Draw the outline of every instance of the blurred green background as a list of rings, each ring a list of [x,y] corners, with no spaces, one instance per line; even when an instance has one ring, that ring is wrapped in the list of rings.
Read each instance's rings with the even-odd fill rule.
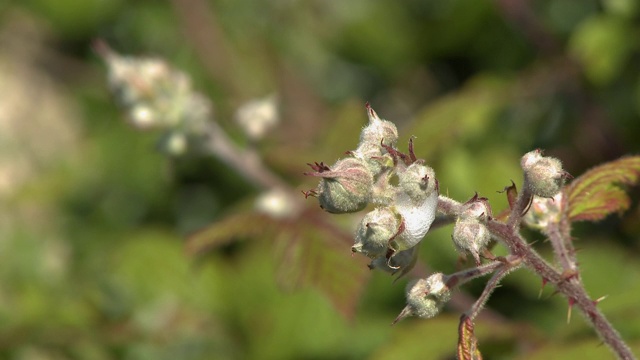
[[[159,132],[140,132],[129,126],[108,91],[105,66],[91,48],[94,39],[103,39],[121,54],[159,56],[191,76],[195,88],[213,101],[216,120],[241,147],[256,148],[266,165],[297,191],[314,187],[315,180],[302,177],[308,161],[332,162],[357,145],[359,130],[367,122],[363,104],[368,100],[381,116],[397,123],[404,143],[414,134],[417,153],[436,169],[442,192],[463,201],[476,191],[490,199],[495,212],[506,207],[506,199],[496,191],[520,179],[519,156],[536,147],[563,160],[566,169],[575,176],[596,164],[640,151],[640,7],[638,0],[448,0],[269,0],[20,0],[0,0],[0,359],[454,359],[458,318],[483,287],[483,279],[464,287],[440,316],[430,320],[411,319],[389,326],[404,305],[405,278],[393,284],[388,274],[368,272],[364,259],[350,257],[349,237],[359,216],[335,216],[323,213],[311,199],[300,219],[272,219],[255,211],[253,201],[262,192],[224,163],[204,153],[170,157],[156,151]],[[606,359],[612,356],[577,313],[567,325],[567,302],[547,287],[538,299],[541,280],[523,269],[509,276],[493,295],[477,325],[480,347],[486,359]],[[584,282],[592,297],[609,296],[600,306],[635,351],[640,354],[640,211],[636,200],[629,211],[596,224],[577,224],[575,233]],[[235,110],[244,102],[273,94],[279,97],[280,123],[261,141],[248,141],[233,120]],[[421,248],[421,263],[412,276],[432,271],[455,272],[457,257],[450,240],[450,226],[429,233]],[[190,234],[209,225],[212,244],[207,251],[189,252],[185,245]],[[548,246],[538,233],[526,233],[542,253],[550,256]]]

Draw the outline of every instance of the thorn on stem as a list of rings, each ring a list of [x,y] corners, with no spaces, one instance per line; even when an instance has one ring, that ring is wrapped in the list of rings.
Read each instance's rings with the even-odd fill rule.
[[[571,319],[573,305],[575,304],[575,299],[573,298],[569,298],[568,300],[569,308],[568,306],[567,320],[567,324],[569,324]]]
[[[539,292],[538,299],[540,299],[543,292],[544,288],[548,282],[548,279],[547,279],[543,277],[542,280],[542,285]]]

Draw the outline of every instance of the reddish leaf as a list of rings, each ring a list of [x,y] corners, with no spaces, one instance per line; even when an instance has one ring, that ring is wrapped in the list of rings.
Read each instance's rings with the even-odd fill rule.
[[[264,215],[253,212],[242,212],[230,215],[193,234],[187,239],[186,248],[187,252],[192,255],[204,252],[213,248],[224,245],[243,238],[250,238],[258,236],[269,236],[277,225],[275,221]]]
[[[346,245],[343,240],[347,239],[351,242],[351,235],[337,229],[329,224],[322,226],[308,222],[297,222],[297,230],[289,235],[280,237],[278,244],[280,256],[279,282],[287,288],[310,285],[317,289],[326,296],[338,311],[348,318],[352,318],[361,294],[367,281],[368,272],[365,262],[359,261],[352,257],[350,246]]]
[[[278,255],[278,281],[285,288],[292,290],[306,286],[312,286],[326,296],[338,311],[348,318],[353,316],[369,272],[365,262],[352,258],[351,245],[353,241],[351,233],[345,232],[331,222],[325,222],[317,217],[317,212],[303,213],[300,218],[293,220],[277,220],[255,212],[243,212],[230,215],[189,237],[186,248],[189,254],[199,254],[239,239],[263,239],[272,242]]]
[[[598,221],[610,214],[616,212],[620,213],[629,208],[630,200],[623,187],[637,184],[640,179],[640,156],[631,156],[600,165],[588,171],[576,179],[564,190],[568,203],[568,214],[571,221]]]
[[[481,354],[477,346],[477,339],[474,333],[474,325],[472,320],[465,315],[462,315],[458,329],[459,335],[457,350],[457,358],[460,360],[482,360]]]

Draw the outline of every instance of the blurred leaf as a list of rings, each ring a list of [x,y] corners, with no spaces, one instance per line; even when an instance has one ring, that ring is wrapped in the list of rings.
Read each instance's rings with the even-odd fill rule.
[[[380,347],[374,354],[373,359],[379,360],[388,359],[436,359],[449,358],[453,356],[456,350],[456,336],[458,321],[457,316],[439,315],[438,317],[426,320],[422,319],[411,319],[393,327],[395,329],[392,340]]]
[[[309,284],[320,290],[345,317],[350,318],[354,316],[357,303],[367,281],[368,270],[364,263],[354,260],[348,243],[352,242],[351,235],[338,230],[328,223],[322,224],[315,222],[297,223],[296,229],[288,237],[288,241],[280,244],[282,257],[280,273],[280,282],[287,287],[298,284],[304,285]]]
[[[640,156],[630,156],[595,167],[573,181],[565,190],[568,198],[568,210],[569,218],[573,221],[598,221],[614,212],[623,212],[630,206],[630,200],[626,192],[621,186],[637,184],[640,179]]]
[[[226,245],[232,242],[245,238],[256,237],[260,235],[266,237],[273,233],[275,224],[273,220],[264,215],[253,212],[240,212],[229,215],[224,218],[219,220],[189,237],[186,246],[187,252],[193,255],[204,252],[213,248]]]
[[[416,149],[418,157],[423,157],[423,154],[432,154],[434,150],[450,145],[462,139],[466,139],[481,135],[487,130],[507,101],[506,94],[507,88],[502,80],[492,77],[478,77],[471,80],[460,90],[452,94],[442,97],[427,105],[415,118],[415,126],[404,132],[404,137],[416,136]]]
[[[592,340],[568,341],[564,339],[560,342],[550,342],[540,347],[532,354],[527,354],[525,358],[529,360],[564,359],[599,360],[606,359],[612,359],[615,357],[607,346],[602,345],[601,341],[594,337]]]
[[[586,76],[594,83],[600,85],[607,84],[620,74],[625,63],[631,52],[633,43],[629,38],[632,31],[628,24],[613,16],[600,16],[591,18],[583,22],[579,28],[574,32],[570,41],[570,52],[584,65]]]
[[[352,261],[349,243],[353,241],[351,236],[334,225],[318,218],[317,209],[294,220],[276,220],[264,215],[252,212],[245,212],[229,215],[190,237],[187,243],[187,251],[191,254],[197,254],[242,238],[254,238],[273,239],[279,258],[278,280],[285,289],[295,289],[309,285],[317,289],[327,297],[338,311],[348,318],[352,317],[365,283],[366,265]]]

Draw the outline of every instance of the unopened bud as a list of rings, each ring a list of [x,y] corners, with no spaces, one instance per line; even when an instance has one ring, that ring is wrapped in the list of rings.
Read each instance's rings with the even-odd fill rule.
[[[305,173],[305,175],[320,177],[322,178],[318,186],[317,193],[320,205],[325,211],[332,213],[346,213],[355,212],[363,209],[367,205],[371,198],[373,181],[373,177],[366,165],[362,160],[354,158],[345,158],[337,162],[330,168],[322,163],[310,165],[316,172]]]
[[[475,219],[485,221],[492,216],[492,212],[487,198],[480,197],[476,194],[471,199],[464,203],[459,215],[460,218],[467,219]]]
[[[355,234],[355,243],[351,251],[362,253],[371,258],[375,258],[385,255],[389,246],[389,242],[397,232],[399,224],[398,216],[389,207],[377,208],[365,215],[360,224]]]
[[[526,214],[523,219],[526,225],[532,228],[543,229],[547,227],[551,223],[555,223],[559,222],[562,214],[563,198],[563,192],[558,192],[553,198],[545,198],[535,197],[532,202],[530,209]]]
[[[424,202],[426,198],[436,190],[436,182],[435,173],[433,169],[420,163],[416,162],[407,167],[404,171],[398,173],[399,187],[406,195],[415,202]]]
[[[458,218],[454,226],[452,237],[455,246],[458,251],[462,253],[469,253],[474,257],[476,264],[480,265],[480,252],[485,249],[491,238],[490,232],[489,231],[484,224],[477,219],[471,218]]]
[[[526,154],[522,157],[521,164],[525,177],[525,186],[528,186],[533,194],[542,197],[550,198],[559,192],[565,181],[570,175],[562,169],[562,165],[559,159],[551,157],[546,157],[542,156],[540,150],[535,150]]]
[[[440,312],[443,307],[451,298],[451,292],[446,283],[446,277],[441,273],[434,273],[426,279],[422,279],[415,281],[409,283],[406,289],[406,295],[407,305],[396,319],[394,323],[408,316],[416,316],[422,318],[433,318]]]
[[[380,146],[381,142],[389,146],[395,146],[398,139],[398,134],[396,125],[389,121],[381,119],[373,109],[367,103],[367,112],[369,119],[369,124],[361,131],[359,148],[364,145],[369,145]]]
[[[394,123],[386,120],[380,119],[373,109],[367,103],[367,111],[369,119],[369,123],[362,131],[360,135],[360,141],[356,150],[352,152],[355,157],[365,160],[374,176],[378,175],[381,172],[387,167],[392,166],[393,161],[388,155],[385,159],[386,154],[382,144],[393,147],[397,143],[398,135],[397,129]]]

